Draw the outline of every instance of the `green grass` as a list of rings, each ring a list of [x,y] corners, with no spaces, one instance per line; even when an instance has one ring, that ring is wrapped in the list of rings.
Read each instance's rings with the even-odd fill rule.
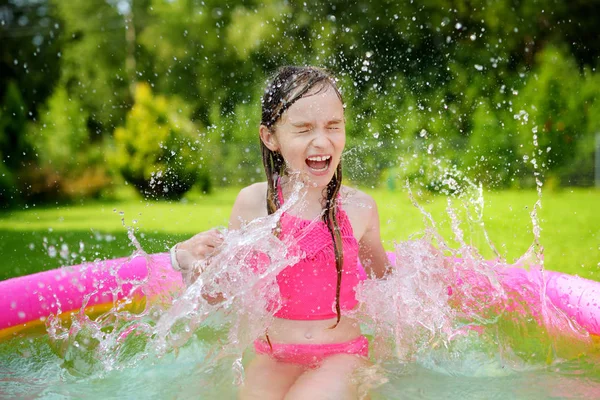
[[[542,207],[539,211],[538,218],[541,229],[540,243],[543,247],[544,263],[547,269],[579,275],[591,279],[600,280],[600,191],[596,190],[567,189],[562,191],[552,192],[544,192],[542,196]],[[532,220],[530,214],[537,199],[537,193],[533,191],[502,191],[500,192],[484,192],[484,224],[491,241],[498,250],[509,262],[513,262],[524,254],[533,243],[534,238]],[[382,236],[385,241],[394,240],[400,241],[408,239],[412,233],[422,231],[425,226],[421,213],[410,203],[405,193],[396,193],[380,190],[371,193],[378,200],[382,230]],[[456,248],[451,227],[451,220],[447,212],[447,197],[432,197],[418,201],[432,216],[444,238]],[[453,203],[462,222],[460,226],[465,233],[466,243],[477,247],[486,258],[494,258],[494,254],[486,243],[483,231],[477,224],[466,224],[464,207],[459,200]]]
[[[135,228],[137,237],[146,252],[165,252],[172,244],[196,233],[217,226],[225,226],[238,189],[228,188],[209,196],[190,194],[184,202],[172,203],[148,202],[129,194],[120,200],[99,202],[89,202],[83,205],[34,207],[0,214],[0,252],[3,262],[0,268],[0,280],[98,258],[111,258],[130,255],[135,249],[127,237],[127,226]],[[568,190],[544,193],[539,218],[542,229],[541,242],[544,247],[545,264],[548,269],[576,274],[600,281],[600,190]],[[491,239],[502,255],[511,261],[523,254],[533,242],[532,223],[529,214],[537,198],[535,191],[503,191],[485,193],[484,221]],[[424,217],[411,203],[406,192],[379,189],[367,191],[378,201],[384,246],[391,250],[396,242],[407,240],[425,229]],[[433,217],[442,235],[455,246],[446,207],[447,198],[439,196],[420,197],[419,202]],[[483,232],[477,225],[463,222],[460,228],[465,232],[466,242],[479,248],[485,256],[490,258],[494,255],[485,244]],[[59,252],[64,243],[74,255],[63,258],[50,256],[48,246],[55,246]],[[466,221],[464,208],[460,201],[454,200],[454,204],[462,222]]]

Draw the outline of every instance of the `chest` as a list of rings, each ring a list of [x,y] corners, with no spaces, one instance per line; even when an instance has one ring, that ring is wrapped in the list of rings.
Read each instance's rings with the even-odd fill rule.
[[[291,215],[284,213],[281,219],[282,238],[293,245],[294,251],[302,260],[311,261],[335,262],[335,252],[333,235],[325,223],[321,219],[311,220],[301,219]],[[343,254],[348,256],[353,259],[358,248],[358,243],[354,235],[353,228],[350,221],[345,213],[341,213],[338,217],[338,226],[341,239]]]

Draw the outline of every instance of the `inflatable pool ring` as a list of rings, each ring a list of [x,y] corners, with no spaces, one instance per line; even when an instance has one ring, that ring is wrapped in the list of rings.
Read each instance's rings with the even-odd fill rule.
[[[99,314],[110,309],[120,302],[130,308],[148,301],[158,301],[164,294],[179,290],[183,287],[181,275],[171,269],[168,254],[160,254],[108,260],[62,268],[6,280],[0,282],[0,340],[12,337],[18,334],[42,326],[50,314],[66,318],[83,309],[87,314]],[[600,283],[571,275],[533,268],[528,271],[517,267],[495,269],[500,284],[509,293],[515,293],[528,301],[539,302],[539,293],[524,292],[524,288],[533,286],[545,289],[545,297],[592,335],[600,336]],[[395,258],[393,253],[387,253],[391,261]],[[462,260],[452,259],[459,264]]]
[[[157,301],[166,293],[180,289],[183,285],[181,275],[171,268],[168,254],[156,254],[147,256],[113,259],[60,268],[25,276],[0,281],[0,340],[11,337],[21,332],[38,331],[50,314],[66,319],[83,308],[86,314],[98,315],[109,310],[121,302],[123,307],[133,309],[140,306],[146,301]]]

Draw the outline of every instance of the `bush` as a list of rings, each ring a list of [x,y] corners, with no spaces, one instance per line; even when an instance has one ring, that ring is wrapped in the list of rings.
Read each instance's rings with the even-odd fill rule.
[[[597,79],[585,79],[573,57],[560,47],[549,46],[536,56],[538,66],[531,75],[524,89],[515,103],[515,116],[519,121],[517,128],[520,140],[519,155],[525,160],[526,170],[532,171],[534,163],[549,176],[567,185],[589,185],[593,183],[593,140],[592,121],[595,117],[594,112],[588,112],[594,109],[599,87]],[[534,147],[534,136],[538,145]]]
[[[511,180],[515,175],[515,146],[511,130],[506,128],[501,114],[491,106],[488,100],[482,98],[477,105],[472,117],[472,131],[469,136],[468,148],[464,152],[461,158],[463,170],[476,181],[481,182],[487,187],[493,187],[500,188],[510,186]]]
[[[29,137],[30,144],[35,148],[38,155],[38,161],[41,166],[47,166],[54,170],[60,175],[72,172],[74,168],[81,169],[81,156],[89,147],[89,136],[86,123],[87,115],[77,100],[70,98],[65,88],[61,86],[57,88],[49,99],[45,110],[40,113],[39,122]]]
[[[180,99],[153,95],[149,85],[141,83],[135,87],[134,105],[127,115],[125,125],[116,129],[114,133],[115,152],[112,161],[125,180],[131,183],[145,198],[166,199],[180,199],[197,181],[205,192],[211,188],[205,166],[206,161],[203,157],[204,152],[211,146],[204,134],[198,131],[190,119],[190,111]]]
[[[40,114],[38,123],[29,125],[27,140],[36,153],[36,160],[24,167],[20,174],[23,198],[32,201],[69,200],[100,196],[101,192],[113,183],[104,161],[104,145],[102,141],[91,142],[87,126],[88,117],[78,100],[70,97],[64,86],[59,86],[54,92]]]

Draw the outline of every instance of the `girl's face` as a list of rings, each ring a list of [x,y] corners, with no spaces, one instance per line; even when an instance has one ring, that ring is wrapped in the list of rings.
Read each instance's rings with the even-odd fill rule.
[[[287,169],[291,173],[298,173],[302,179],[314,187],[325,187],[331,180],[340,161],[345,144],[345,126],[343,105],[335,90],[330,87],[312,89],[284,112],[274,127],[274,133],[270,132],[266,126],[260,126],[260,138],[271,151],[279,151],[285,160]]]

